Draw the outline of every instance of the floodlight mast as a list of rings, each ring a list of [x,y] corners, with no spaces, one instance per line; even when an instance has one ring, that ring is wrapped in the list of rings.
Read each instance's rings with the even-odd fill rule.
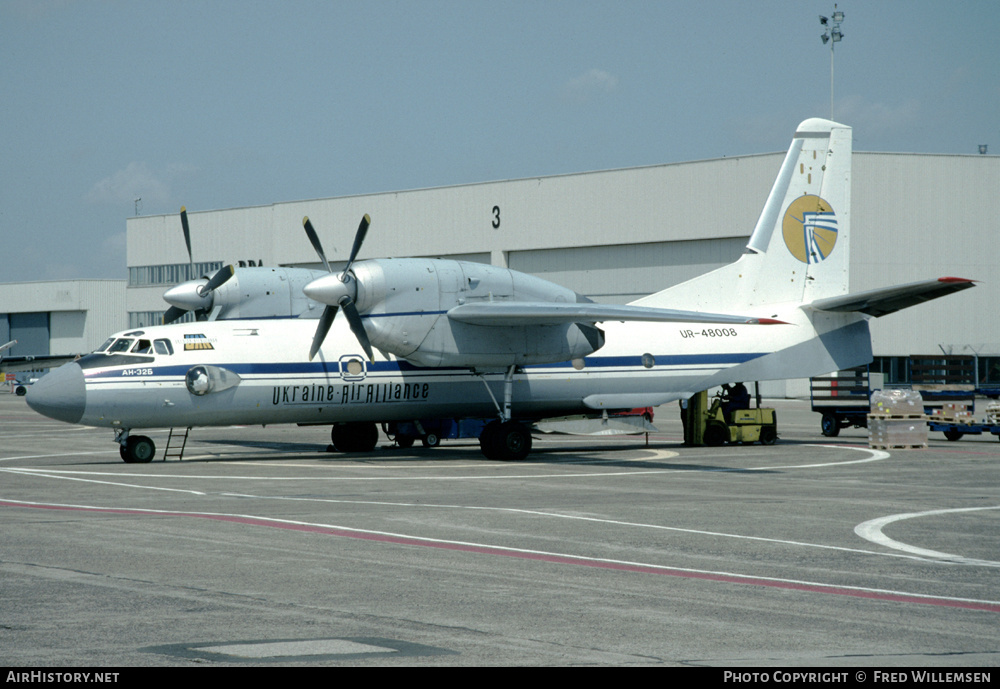
[[[831,102],[830,119],[833,120],[834,92],[834,47],[836,43],[842,40],[843,34],[840,30],[840,24],[844,19],[845,13],[837,9],[837,4],[835,3],[833,15],[829,19],[821,14],[819,18],[821,26],[828,27],[820,37],[824,45],[830,42],[831,56],[831,73],[830,77],[831,89]]]

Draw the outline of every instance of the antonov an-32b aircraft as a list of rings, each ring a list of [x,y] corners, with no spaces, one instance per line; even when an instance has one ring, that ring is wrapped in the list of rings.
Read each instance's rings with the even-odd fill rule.
[[[869,319],[974,285],[968,279],[944,278],[853,294],[848,292],[852,128],[819,118],[800,123],[743,256],[734,263],[624,306],[600,305],[548,281],[496,266],[437,259],[374,259],[354,262],[368,227],[367,215],[360,226],[348,264],[340,275],[332,273],[314,229],[306,218],[305,231],[329,272],[305,285],[305,296],[326,305],[321,318],[207,320],[150,327],[114,334],[99,350],[46,375],[30,389],[26,402],[40,413],[66,422],[113,428],[125,462],[148,462],[156,454],[152,441],[135,429],[274,423],[333,424],[333,443],[340,450],[369,450],[377,444],[377,423],[440,418],[491,419],[480,436],[481,451],[490,459],[523,460],[531,448],[530,423],[542,419],[660,405],[730,381],[807,377],[872,361]],[[216,275],[209,291],[229,278]]]

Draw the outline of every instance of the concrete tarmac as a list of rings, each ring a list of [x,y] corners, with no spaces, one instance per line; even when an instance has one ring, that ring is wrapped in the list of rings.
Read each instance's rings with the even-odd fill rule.
[[[774,446],[683,447],[676,406],[663,407],[654,422],[661,431],[645,437],[536,436],[533,455],[518,464],[483,459],[476,441],[446,441],[437,449],[381,447],[371,454],[328,453],[329,427],[234,427],[192,430],[184,461],[160,462],[167,432],[149,433],[159,447],[153,464],[125,465],[109,430],[70,426],[40,417],[13,395],[0,396],[0,654],[10,666],[416,665],[813,666],[889,668],[903,666],[995,666],[1000,664],[1000,446],[995,435],[950,442],[935,433],[924,450],[869,450],[865,429],[848,429],[835,439],[821,437],[818,418],[803,401],[777,401],[780,441]]]

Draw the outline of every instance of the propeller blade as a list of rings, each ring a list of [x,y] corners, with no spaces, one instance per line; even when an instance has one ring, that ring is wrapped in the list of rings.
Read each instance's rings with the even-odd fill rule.
[[[163,317],[163,324],[168,324],[173,322],[184,316],[187,312],[187,310],[179,308],[175,306],[171,306],[165,313]]]
[[[338,310],[338,306],[329,306],[328,304],[325,308],[319,322],[311,347],[309,355],[310,362],[319,350],[333,322]]]
[[[205,295],[215,290],[230,279],[234,274],[234,266],[230,264],[223,267],[208,281],[208,283],[199,290],[200,294]]]
[[[354,333],[368,357],[370,361],[374,362],[373,352],[365,329],[359,313],[353,301],[346,297],[340,302],[351,329]]]
[[[330,266],[318,237],[307,215],[303,220],[303,225],[307,235],[314,249],[321,259],[324,266],[328,272],[332,272]]]
[[[187,214],[186,207],[182,206],[180,213],[181,223],[187,250],[189,257],[189,263],[193,263],[189,224]]]
[[[370,224],[370,216],[365,214],[360,223],[355,238],[351,253],[347,263],[342,274],[346,274],[353,263],[357,255],[366,236],[368,228]]]

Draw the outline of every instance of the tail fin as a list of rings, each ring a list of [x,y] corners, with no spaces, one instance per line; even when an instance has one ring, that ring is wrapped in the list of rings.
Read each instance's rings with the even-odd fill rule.
[[[638,305],[740,313],[765,304],[806,303],[848,292],[852,137],[851,127],[822,119],[808,119],[800,124],[749,241],[746,253],[737,262],[634,302]]]

